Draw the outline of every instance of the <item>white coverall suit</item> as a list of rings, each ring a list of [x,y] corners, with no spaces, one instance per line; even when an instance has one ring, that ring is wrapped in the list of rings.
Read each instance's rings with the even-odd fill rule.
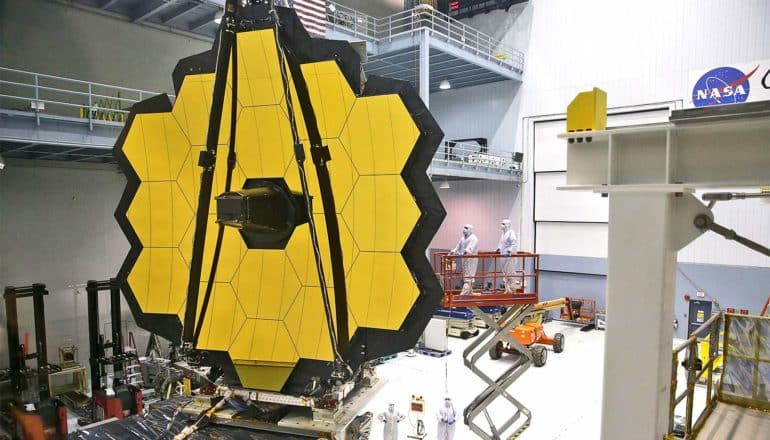
[[[437,440],[451,440],[454,438],[456,422],[456,412],[453,405],[449,399],[446,399],[444,405],[439,410],[437,414],[438,423],[437,430]]]
[[[379,420],[384,423],[383,434],[383,440],[398,440],[398,423],[404,420],[405,416],[402,414],[396,411],[394,405],[390,404],[387,411],[384,411],[377,416]]]
[[[458,255],[462,256],[471,255],[476,255],[477,251],[478,239],[473,232],[473,226],[469,224],[464,225],[462,234],[460,240],[453,250],[450,251],[450,255]],[[478,258],[462,258],[463,280],[463,287],[460,294],[467,295],[472,293],[472,287],[478,264]]]
[[[500,254],[506,256],[516,254],[518,249],[517,244],[517,236],[511,228],[510,220],[505,219],[501,223],[501,227],[502,233],[498,245],[498,250]],[[515,273],[515,258],[504,258],[503,260],[502,271],[504,275],[504,285],[506,293],[514,293],[516,288],[518,287],[514,277],[510,276]]]

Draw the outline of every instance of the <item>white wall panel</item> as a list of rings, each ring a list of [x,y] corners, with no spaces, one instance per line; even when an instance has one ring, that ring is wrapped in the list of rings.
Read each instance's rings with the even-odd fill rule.
[[[526,52],[529,44],[530,29],[532,18],[533,8],[527,7],[527,3],[522,3],[511,7],[506,11],[498,9],[483,14],[479,14],[461,21],[467,25],[484,33],[501,42],[505,47]]]
[[[602,235],[596,243],[597,236],[590,235],[592,240],[574,239],[575,228],[581,228],[579,222],[608,222],[608,199],[591,192],[559,191],[558,187],[566,184],[566,173],[542,171],[566,170],[566,142],[556,136],[565,130],[565,121],[561,119],[556,121],[537,122],[534,129],[535,177],[534,199],[535,209],[534,217],[537,239],[537,252],[548,253],[539,247],[543,242],[549,251],[558,248],[551,245],[565,239],[573,242],[567,246],[572,255],[596,256],[596,244],[606,247],[607,237]],[[608,116],[608,126],[615,127],[664,121],[668,118],[669,109],[661,109],[618,113]],[[607,232],[606,225],[602,228],[590,228],[589,234],[600,235]],[[545,221],[561,223],[541,223]]]
[[[534,0],[529,2],[534,11],[525,76],[526,95],[523,116],[561,113],[577,91],[597,86],[607,90],[610,107],[667,101],[687,97],[687,74],[690,70],[728,63],[766,58],[770,51],[766,43],[770,38],[770,3],[766,0],[744,0],[736,3],[724,0],[621,2],[613,0],[593,0],[588,3],[565,0]],[[741,24],[717,29],[704,25],[704,11],[718,11],[726,14],[721,18]],[[573,23],[593,23],[582,27],[577,38]]]
[[[57,359],[57,348],[67,343],[80,346],[80,360],[88,359],[87,305],[84,287],[77,296],[69,286],[82,284],[91,279],[101,280],[115,277],[129,250],[129,245],[113,216],[125,185],[125,177],[110,166],[103,166],[96,169],[25,166],[13,161],[0,174],[0,282],[2,286],[12,285],[21,286],[37,282],[45,283],[50,293],[45,300],[49,359]],[[34,331],[32,301],[19,301],[19,317],[21,333]],[[0,367],[7,365],[7,340],[1,333],[5,330],[4,307],[0,309]],[[100,321],[103,326],[110,321],[107,296],[103,296],[100,302]],[[135,334],[141,353],[147,336],[132,323],[129,328]],[[133,321],[126,303],[122,301],[123,319]]]
[[[520,83],[512,81],[502,81],[473,87],[434,92],[430,97],[430,111],[442,129],[447,139],[457,139],[483,137],[489,139],[489,149],[495,150],[513,151],[515,126],[505,122],[513,105],[515,95],[519,89]]]
[[[528,8],[532,8],[532,23],[523,84],[520,92],[521,108],[519,114],[524,118],[562,114],[576,93],[597,86],[607,91],[609,107],[623,107],[683,100],[690,92],[687,88],[689,70],[729,63],[770,58],[770,3],[766,0],[747,0],[735,3],[724,0],[625,2],[594,0],[588,8],[584,3],[565,0],[530,0]],[[691,262],[767,266],[768,260],[712,234],[708,234],[681,251],[680,260]],[[717,205],[717,219],[745,235],[764,243],[770,243],[770,203],[732,202],[730,212],[723,213],[724,206]],[[522,210],[524,229],[530,231],[534,222],[531,201],[540,202],[541,197],[534,194],[534,179],[530,178],[523,188]],[[534,168],[529,161],[528,174],[558,166],[559,152],[533,151]],[[740,25],[716,29],[703,25],[703,11],[723,10],[728,20],[737,20]],[[537,228],[538,252],[547,251],[542,227],[559,230],[559,226],[539,224]],[[632,115],[622,115],[607,122],[610,127],[645,121],[633,121]],[[517,137],[526,151],[538,134],[528,133],[527,137]],[[601,23],[601,26],[581,26],[580,38],[575,38],[574,23]],[[552,231],[560,237],[570,237],[562,231]]]
[[[535,221],[608,222],[608,199],[591,192],[560,191],[557,188],[566,184],[566,173],[537,173],[535,189]]]
[[[173,93],[171,73],[179,59],[211,49],[211,43],[161,30],[155,29],[81,10],[55,2],[39,0],[9,0],[0,2],[0,66],[65,77],[157,92]],[[56,88],[62,84],[52,83]]]
[[[539,122],[535,125],[534,141],[536,145],[534,156],[534,172],[555,171],[561,171],[566,170],[566,145],[564,140],[556,137],[560,134],[565,132],[566,122],[563,118],[558,120]],[[660,122],[667,121],[669,114],[669,109],[634,112],[627,112],[608,115],[608,127],[618,127],[628,125]]]
[[[631,125],[657,123],[667,121],[670,115],[670,110],[667,108],[663,109],[656,109],[640,111],[626,112],[611,114],[608,116],[607,125],[609,127],[621,127]]]
[[[559,255],[607,258],[607,224],[599,223],[542,223],[537,223],[536,242],[537,253]]]
[[[338,3],[356,10],[363,13],[377,17],[381,17],[397,13],[403,10],[404,6],[404,2],[401,0],[380,0],[376,1],[368,0],[338,0]]]
[[[478,238],[480,250],[495,250],[500,236],[499,224],[501,219],[506,218],[511,218],[515,232],[520,234],[519,219],[511,216],[518,191],[511,182],[485,181],[449,181],[451,188],[447,189],[439,189],[440,182],[434,182],[434,186],[445,208],[447,215],[439,231],[431,243],[432,248],[453,248],[459,239],[463,225],[467,223],[473,224]]]
[[[564,119],[553,121],[540,122],[535,125],[534,141],[536,147],[534,150],[534,172],[553,171],[565,171],[567,162],[566,153],[566,141],[556,136],[566,131],[566,123]]]

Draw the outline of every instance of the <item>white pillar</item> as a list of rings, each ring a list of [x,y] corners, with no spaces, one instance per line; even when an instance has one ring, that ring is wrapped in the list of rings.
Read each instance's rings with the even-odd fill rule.
[[[607,329],[605,343],[601,438],[605,440],[659,440],[667,432],[671,367],[673,305],[675,296],[676,252],[703,233],[694,226],[694,218],[701,213],[714,219],[709,209],[691,194],[695,190],[765,185],[770,179],[770,158],[767,147],[770,136],[770,116],[762,116],[746,108],[724,106],[711,111],[746,112],[743,118],[720,119],[695,109],[679,114],[687,123],[662,123],[612,129],[595,133],[591,142],[578,142],[585,136],[582,132],[559,135],[570,140],[567,145],[567,185],[560,189],[590,191],[609,195],[609,225],[607,299]]]
[[[419,54],[419,94],[425,106],[429,107],[430,75],[430,67],[429,63],[430,57],[430,50],[428,29],[423,29],[420,31]]]
[[[609,238],[607,292],[607,326],[605,344],[601,439],[606,440],[661,440],[668,430],[668,420],[675,291],[675,278],[677,267],[677,251],[701,233],[692,225],[696,213],[707,213],[708,209],[690,194],[676,195],[669,192],[614,192],[609,194]]]

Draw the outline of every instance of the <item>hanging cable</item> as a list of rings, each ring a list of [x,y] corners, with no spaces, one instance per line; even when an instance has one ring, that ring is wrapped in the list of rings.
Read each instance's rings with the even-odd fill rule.
[[[335,360],[335,367],[331,377],[339,378],[350,377],[354,373],[344,360],[339,350],[339,342],[334,324],[328,290],[319,242],[316,224],[313,216],[311,199],[308,187],[306,172],[304,165],[305,157],[305,150],[299,136],[290,85],[286,68],[287,58],[280,36],[280,20],[274,6],[270,9],[274,20],[274,27],[281,77],[284,88],[284,93],[294,146],[295,160],[297,165],[302,191],[307,209],[309,230],[322,296],[327,327],[329,333],[330,341]],[[337,321],[343,319],[338,312]],[[337,292],[338,296],[344,292]]]
[[[445,396],[449,396],[448,379],[448,361],[449,357],[447,354],[444,358],[445,363],[444,367],[445,371],[444,373],[445,377]],[[451,322],[453,314],[453,307],[450,302],[450,315],[449,313],[450,318],[447,322],[447,326],[451,325]],[[446,336],[448,342],[448,334]],[[446,330],[447,332],[448,333],[448,327]]]
[[[681,266],[678,265],[677,269],[679,273],[683,276],[690,285],[696,289],[696,291],[703,292],[705,296],[715,304],[719,312],[722,313],[722,310],[719,302],[698,285],[696,284],[694,280],[690,277],[682,270]]]

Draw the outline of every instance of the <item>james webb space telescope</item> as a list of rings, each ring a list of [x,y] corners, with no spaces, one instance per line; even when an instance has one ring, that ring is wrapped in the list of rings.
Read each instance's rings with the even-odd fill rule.
[[[177,97],[174,106],[164,94],[135,105],[116,148],[119,165],[129,180],[116,216],[132,247],[118,277],[136,321],[142,327],[177,344],[205,364],[220,368],[228,391],[250,402],[267,402],[334,410],[361,381],[370,381],[367,361],[413,347],[443,294],[424,252],[445,214],[425,172],[443,134],[409,83],[373,76],[364,79],[358,55],[347,42],[311,39],[292,10],[260,4],[245,6],[229,0],[213,50],[180,60],[173,74]]]

